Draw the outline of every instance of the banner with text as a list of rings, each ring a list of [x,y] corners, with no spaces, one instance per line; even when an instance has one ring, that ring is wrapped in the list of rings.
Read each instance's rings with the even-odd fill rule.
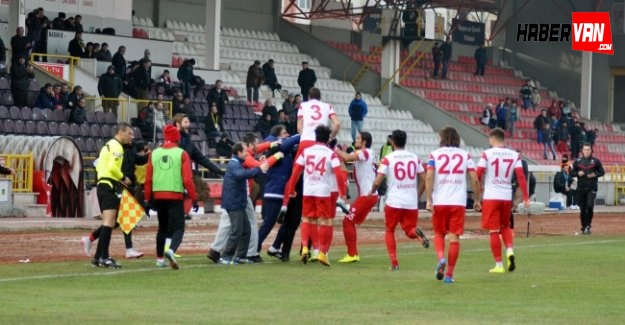
[[[452,25],[451,30],[453,31],[452,36],[452,41],[461,44],[478,46],[484,44],[485,34],[485,24],[481,23],[464,20],[452,19]]]

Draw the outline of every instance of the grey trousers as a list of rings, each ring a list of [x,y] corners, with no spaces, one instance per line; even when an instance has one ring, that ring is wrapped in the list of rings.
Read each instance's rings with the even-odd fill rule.
[[[216,235],[210,249],[221,253],[224,249],[231,231],[231,224],[229,216],[226,210],[222,209],[221,215]],[[255,211],[254,207],[250,198],[248,196],[248,202],[246,208],[246,213],[250,226],[251,231],[250,234],[250,243],[249,241],[247,256],[254,256],[258,255],[257,247],[258,245],[258,232]]]

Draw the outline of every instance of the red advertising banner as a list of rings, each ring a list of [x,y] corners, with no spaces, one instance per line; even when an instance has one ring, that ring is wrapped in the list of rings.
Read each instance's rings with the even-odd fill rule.
[[[64,79],[64,74],[66,66],[66,65],[62,64],[52,63],[46,63],[38,62],[37,65],[46,70],[52,74],[62,79]]]

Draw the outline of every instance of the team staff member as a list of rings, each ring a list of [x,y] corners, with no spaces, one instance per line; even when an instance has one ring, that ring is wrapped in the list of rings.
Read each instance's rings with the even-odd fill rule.
[[[591,234],[591,225],[593,216],[594,204],[598,187],[598,178],[604,176],[605,172],[600,160],[592,156],[592,146],[588,143],[582,144],[582,158],[575,159],[573,163],[571,175],[578,177],[578,183],[576,193],[576,199],[580,209],[581,229],[582,233],[587,235]]]
[[[378,200],[377,192],[371,196],[367,195],[376,177],[374,158],[374,153],[371,148],[372,138],[370,132],[361,132],[356,135],[354,145],[356,150],[350,154],[336,148],[335,152],[344,162],[354,162],[354,178],[358,191],[358,197],[351,206],[349,214],[344,217],[343,222],[343,232],[347,248],[347,253],[343,258],[338,261],[341,263],[348,263],[360,261],[357,248],[357,238],[356,225],[362,224],[366,218],[368,214],[376,204]]]
[[[185,191],[188,198],[194,201],[198,198],[194,185],[190,159],[188,154],[177,145],[180,140],[180,133],[174,125],[167,125],[164,129],[164,144],[159,148],[153,151],[150,155],[146,172],[146,178],[144,199],[149,208],[157,210],[159,224],[156,241],[157,267],[165,266],[163,255],[168,259],[171,267],[175,270],[179,268],[174,254],[183,240],[185,222],[184,217],[184,205]],[[166,237],[171,239],[171,244],[168,250],[164,251]]]
[[[134,136],[131,126],[126,123],[120,123],[117,127],[116,135],[104,145],[99,154],[96,168],[96,172],[98,176],[97,185],[97,195],[99,204],[102,214],[102,228],[96,251],[92,265],[100,267],[121,268],[119,264],[109,256],[109,248],[112,230],[116,222],[120,202],[121,188],[122,184],[128,186],[132,183],[131,179],[123,174],[122,170],[122,166],[124,154],[124,145],[128,145],[132,143]]]
[[[418,218],[418,199],[423,192],[425,184],[425,171],[418,156],[404,149],[407,141],[407,133],[402,130],[394,130],[391,136],[391,141],[394,151],[385,157],[381,162],[377,172],[377,176],[368,195],[372,197],[386,176],[388,189],[385,210],[385,240],[389,257],[391,261],[391,271],[399,271],[399,266],[396,251],[395,228],[399,223],[407,237],[420,241],[425,248],[429,248],[429,241],[421,230],[417,228]]]
[[[438,264],[436,268],[436,277],[439,281],[444,279],[444,283],[453,283],[453,273],[459,254],[460,247],[459,238],[464,231],[467,197],[467,174],[472,185],[472,189],[475,194],[475,202],[473,206],[478,212],[481,208],[480,199],[480,187],[475,170],[475,166],[468,152],[459,148],[460,144],[460,136],[455,128],[449,126],[439,130],[440,142],[440,148],[431,152],[428,158],[426,177],[427,210],[433,212],[432,221],[435,235],[434,240],[434,245],[438,260]],[[447,259],[445,257],[445,238],[448,234],[450,244]]]

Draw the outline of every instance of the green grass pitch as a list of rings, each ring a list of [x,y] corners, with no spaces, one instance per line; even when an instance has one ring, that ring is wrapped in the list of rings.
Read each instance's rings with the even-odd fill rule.
[[[362,262],[344,265],[335,262],[343,253],[344,247],[334,246],[330,254],[333,264],[328,268],[316,263],[302,266],[292,254],[290,263],[282,263],[265,256],[265,264],[255,265],[221,266],[213,264],[203,256],[184,256],[179,260],[182,270],[156,269],[152,258],[130,261],[120,261],[124,266],[122,270],[92,269],[88,260],[75,262],[15,264],[0,266],[0,318],[3,324],[34,324],[47,323],[70,324],[152,324],[163,323],[186,324],[194,323],[211,324],[483,324],[501,323],[524,324],[616,324],[625,321],[625,257],[625,237],[593,236],[518,238],[516,242],[517,270],[507,274],[489,274],[488,269],[494,265],[487,240],[462,240],[460,259],[455,271],[456,283],[448,285],[436,280],[434,274],[436,259],[433,248],[426,250],[414,243],[399,244],[400,272],[390,272],[388,259],[384,245],[362,246],[360,250]]]

